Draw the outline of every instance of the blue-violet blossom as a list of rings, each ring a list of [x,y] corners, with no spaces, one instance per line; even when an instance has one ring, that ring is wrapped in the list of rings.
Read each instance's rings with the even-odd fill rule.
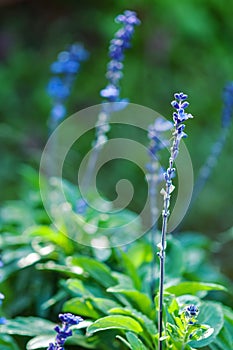
[[[88,53],[81,44],[75,43],[69,47],[69,50],[60,52],[57,57],[57,60],[51,64],[50,69],[51,72],[54,76],[50,80],[48,84],[47,90],[48,94],[52,99],[53,104],[50,115],[50,120],[49,122],[51,131],[55,130],[54,129],[66,115],[66,108],[64,103],[70,94],[73,83],[80,68],[80,62],[85,61],[88,57]]]
[[[224,103],[222,115],[222,124],[223,128],[228,127],[232,119],[233,111],[233,82],[228,82],[224,88],[223,93],[223,103]]]
[[[70,313],[67,313],[63,314],[59,314],[59,318],[62,323],[62,326],[57,326],[53,329],[57,332],[56,340],[55,338],[55,343],[50,343],[48,349],[46,350],[63,350],[65,342],[68,337],[72,336],[72,330],[69,328],[73,325],[76,325],[83,321],[81,317],[74,315]]]
[[[120,89],[119,84],[120,80],[123,76],[122,70],[123,70],[124,51],[131,46],[130,42],[132,38],[134,31],[134,27],[140,24],[140,21],[137,17],[136,13],[132,11],[127,10],[122,14],[117,16],[115,20],[117,23],[121,23],[124,26],[116,32],[115,37],[111,40],[109,48],[109,55],[111,59],[107,66],[107,70],[106,77],[108,81],[108,84],[105,89],[101,90],[100,95],[109,102],[115,102],[120,101],[119,97],[120,93]]]
[[[233,81],[226,84],[223,90],[223,100],[222,123],[222,128],[218,135],[217,140],[213,144],[211,148],[210,152],[201,168],[200,168],[198,176],[194,186],[192,201],[193,203],[197,199],[200,192],[204,186],[211,174],[218,161],[218,158],[224,146],[228,136],[230,128],[230,124],[232,120],[233,110]]]

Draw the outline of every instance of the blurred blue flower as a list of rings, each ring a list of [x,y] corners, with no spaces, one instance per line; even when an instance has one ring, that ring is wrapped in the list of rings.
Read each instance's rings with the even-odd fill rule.
[[[70,313],[64,313],[66,314],[61,314],[60,313],[59,318],[62,323],[62,326],[57,326],[53,329],[57,332],[56,340],[55,338],[55,343],[50,343],[48,349],[46,350],[64,350],[64,346],[65,342],[68,337],[72,336],[72,330],[70,330],[71,325],[76,325],[83,321],[81,317],[74,315]]]
[[[65,100],[67,99],[71,92],[71,89],[77,74],[80,68],[80,62],[84,61],[88,58],[89,54],[88,53],[81,44],[76,43],[71,45],[67,51],[63,51],[58,54],[56,62],[51,63],[50,70],[53,75],[50,80],[47,87],[47,94],[51,97],[53,105],[51,109],[49,121],[50,132],[52,132],[56,127],[65,117],[66,113],[66,109],[64,105]]]
[[[228,127],[231,121],[233,112],[233,82],[228,82],[224,88],[223,93],[223,103],[224,103],[222,115],[222,124],[223,128]]]
[[[210,176],[214,168],[218,164],[218,159],[224,146],[230,131],[230,124],[232,120],[233,110],[233,82],[228,82],[225,86],[223,90],[223,99],[222,124],[222,128],[219,133],[217,140],[213,144],[210,151],[208,156],[204,163],[200,169],[194,187],[193,195],[192,200],[193,202],[197,199],[200,192],[203,188],[205,184]]]

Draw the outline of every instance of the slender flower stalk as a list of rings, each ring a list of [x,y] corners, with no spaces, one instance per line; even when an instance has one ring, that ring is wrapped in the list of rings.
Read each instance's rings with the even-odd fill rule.
[[[61,314],[60,313],[59,318],[62,323],[62,326],[57,326],[53,329],[57,332],[57,335],[54,343],[50,343],[48,349],[46,350],[64,350],[64,344],[68,337],[72,336],[72,330],[69,328],[73,325],[78,325],[81,321],[82,323],[83,319],[70,313],[64,313],[66,314]]]
[[[118,15],[115,20],[116,22],[121,24],[122,26],[115,34],[114,38],[110,41],[109,52],[110,61],[107,66],[106,78],[108,82],[106,87],[100,91],[100,96],[104,99],[95,127],[95,139],[93,143],[93,150],[89,159],[86,171],[82,185],[82,189],[86,190],[89,187],[91,180],[99,154],[105,143],[108,139],[106,135],[110,128],[109,123],[112,112],[125,108],[129,100],[120,98],[120,82],[123,76],[123,63],[125,50],[131,47],[131,42],[134,32],[134,27],[140,24],[140,21],[137,17],[136,13],[132,11],[127,10],[122,14]],[[77,202],[77,212],[83,212],[84,200],[82,199]]]
[[[163,332],[163,298],[164,290],[165,268],[165,262],[166,240],[168,219],[170,214],[169,210],[171,194],[175,188],[172,183],[172,179],[175,174],[174,162],[177,157],[179,152],[179,148],[181,140],[187,136],[184,131],[185,127],[184,122],[189,119],[194,117],[190,114],[185,112],[185,110],[189,104],[186,100],[188,96],[181,92],[174,94],[175,100],[170,103],[176,111],[173,114],[174,127],[173,138],[173,142],[170,151],[169,165],[164,175],[166,185],[165,189],[160,190],[164,200],[164,205],[162,213],[163,220],[162,223],[161,241],[158,245],[159,249],[158,255],[160,260],[160,271],[159,294],[159,301],[158,324],[159,340],[158,344],[159,350],[163,350],[163,342],[162,338]]]
[[[149,188],[150,205],[151,223],[150,239],[153,251],[155,251],[157,242],[157,221],[159,209],[157,204],[158,188],[159,184],[163,179],[163,173],[164,171],[159,162],[160,158],[159,152],[165,148],[169,146],[169,141],[164,138],[164,133],[172,128],[172,123],[166,120],[160,117],[155,120],[154,124],[148,126],[148,137],[150,141],[148,149],[148,153],[150,158],[150,162],[146,166],[148,172],[146,176],[148,182]],[[155,273],[156,261],[154,257],[151,263],[151,294],[152,298],[154,297],[155,283]]]
[[[212,146],[210,153],[207,158],[204,164],[201,168],[198,175],[194,188],[194,192],[192,202],[196,200],[200,192],[203,188],[217,163],[220,154],[224,146],[228,136],[230,128],[229,128],[232,120],[233,110],[233,82],[229,82],[225,87],[223,93],[223,103],[224,103],[222,115],[222,128],[220,132],[217,140]]]
[[[57,57],[57,60],[50,65],[50,70],[53,75],[48,84],[47,89],[47,94],[51,97],[52,101],[52,106],[49,119],[49,129],[51,134],[60,122],[65,118],[66,112],[65,102],[70,94],[74,82],[78,72],[80,68],[80,63],[88,58],[88,53],[81,44],[75,43],[70,46],[69,50],[60,52]]]

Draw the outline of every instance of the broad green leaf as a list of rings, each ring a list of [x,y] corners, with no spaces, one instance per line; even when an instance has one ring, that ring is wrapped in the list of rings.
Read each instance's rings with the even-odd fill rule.
[[[166,273],[169,277],[169,279],[172,278],[180,277],[181,274],[184,269],[184,265],[183,248],[178,240],[174,239],[173,237],[169,237],[167,241],[166,258],[165,263],[165,267]],[[179,257],[178,259],[176,258]]]
[[[120,305],[116,302],[110,299],[102,298],[96,298],[92,297],[91,300],[95,308],[105,314],[108,314],[109,310],[113,308],[119,307]]]
[[[121,308],[117,307],[119,308],[114,308],[109,311],[110,314],[119,314],[129,316],[137,320],[145,330],[146,331],[152,336],[157,333],[157,329],[154,322],[144,314],[134,309],[130,309],[129,307]]]
[[[13,334],[27,336],[31,336],[42,335],[44,330],[47,333],[51,332],[52,335],[54,332],[54,328],[55,324],[47,320],[35,317],[18,317],[12,320],[7,320],[6,324],[0,326],[0,333],[7,334]]]
[[[54,335],[45,335],[37,336],[33,338],[27,343],[26,348],[27,350],[31,350],[43,348],[48,348],[49,344],[54,342],[56,335],[55,331],[54,330]]]
[[[128,276],[130,276],[134,284],[134,287],[139,290],[141,289],[141,281],[136,269],[130,257],[130,254],[129,257],[126,253],[119,249],[116,253],[120,254],[120,264],[122,264]]]
[[[143,330],[141,326],[137,321],[132,318],[127,316],[117,315],[112,316],[111,314],[111,316],[107,316],[103,318],[101,318],[96,321],[90,326],[88,327],[87,331],[90,335],[96,332],[105,330],[110,329],[120,329],[133,332],[138,333],[142,332]]]
[[[147,350],[147,349],[140,339],[139,339],[137,335],[131,332],[127,332],[126,335],[126,337],[129,343],[132,347],[133,350]]]
[[[136,267],[134,268],[139,268],[142,264],[150,262],[153,258],[153,253],[151,245],[147,242],[140,240],[142,241],[137,241],[132,245],[130,247],[127,253],[131,260],[133,265]]]
[[[49,270],[59,272],[69,276],[70,277],[82,276],[84,273],[83,269],[81,267],[75,266],[68,266],[56,264],[54,261],[49,261],[43,264],[37,264],[37,268],[43,270]]]
[[[213,302],[203,302],[201,305],[200,309],[200,313],[198,316],[198,323],[202,324],[207,325],[212,328],[213,328],[213,332],[210,336],[206,337],[209,334],[208,330],[206,335],[205,332],[201,340],[190,341],[188,344],[192,347],[196,348],[200,348],[206,346],[212,342],[216,337],[218,335],[224,324],[224,320],[223,311],[221,305],[217,303]]]
[[[105,264],[91,258],[81,256],[77,257],[74,257],[68,260],[73,266],[82,268],[85,273],[89,275],[101,285],[107,288],[116,284],[117,280],[113,277],[112,278],[112,273],[110,269]]]
[[[78,298],[73,298],[64,303],[63,307],[63,311],[66,312],[70,312],[80,316],[89,317],[95,319],[96,319],[101,316],[99,312],[97,312],[93,306],[93,305],[90,298],[90,300],[86,300],[82,298],[80,298],[76,297]]]
[[[3,350],[20,350],[14,339],[8,335],[4,335],[0,334],[0,349]]]
[[[67,288],[73,293],[78,296],[84,296],[89,297],[94,295],[86,288],[85,288],[84,284],[81,280],[77,279],[70,279],[65,282]]]
[[[224,314],[224,325],[220,332],[215,339],[213,344],[215,347],[216,345],[218,349],[220,348],[221,350],[230,349],[233,343],[233,311],[229,308],[224,306],[223,308]]]
[[[58,231],[53,230],[51,227],[45,225],[41,225],[39,226],[32,226],[28,228],[25,232],[29,237],[32,236],[40,237],[45,240],[53,243],[57,246],[58,246],[62,247],[65,252],[68,253],[72,251],[73,247],[73,243],[67,236],[62,233]]]
[[[126,290],[122,289],[118,286],[114,287],[112,287],[107,289],[108,292],[114,293],[118,293],[125,296],[130,302],[133,308],[135,308],[143,313],[149,317],[152,317],[154,310],[151,300],[147,295],[140,292],[136,290]]]
[[[212,283],[194,282],[182,282],[178,284],[173,286],[171,286],[166,288],[166,291],[170,293],[174,294],[177,296],[188,294],[194,295],[200,292],[204,291],[208,292],[209,291],[226,291],[225,287],[221,285]]]

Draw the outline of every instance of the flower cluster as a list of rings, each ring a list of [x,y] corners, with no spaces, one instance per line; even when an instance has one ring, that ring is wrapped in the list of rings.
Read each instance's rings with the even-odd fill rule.
[[[66,109],[64,105],[64,102],[70,94],[72,85],[79,70],[80,66],[80,62],[85,61],[88,57],[88,53],[81,44],[76,43],[76,44],[71,45],[68,51],[63,51],[58,54],[56,61],[51,64],[50,69],[51,72],[54,76],[50,80],[47,89],[48,95],[52,98],[53,104],[50,115],[50,127],[52,131],[66,115]]]
[[[185,310],[186,312],[186,316],[189,317],[197,317],[197,316],[199,312],[198,307],[196,305],[192,304],[188,306],[188,308],[187,306]]]
[[[189,105],[190,104],[186,101],[188,96],[182,92],[174,94],[175,100],[172,101],[171,104],[176,110],[173,114],[174,127],[173,138],[173,143],[170,151],[171,155],[169,159],[169,166],[164,174],[164,178],[166,182],[166,191],[161,191],[164,196],[165,203],[164,208],[163,215],[169,216],[169,212],[168,209],[170,205],[170,195],[174,188],[172,184],[172,179],[175,175],[175,169],[173,166],[175,160],[178,155],[179,151],[179,146],[182,138],[188,137],[186,136],[188,135],[184,132],[185,126],[184,122],[189,119],[193,118],[192,114],[184,112]]]
[[[188,96],[182,92],[174,94],[175,100],[172,101],[171,104],[175,110],[177,111],[173,113],[173,118],[175,130],[173,134],[174,138],[174,141],[171,150],[171,156],[173,160],[177,157],[179,150],[179,146],[181,139],[187,137],[187,136],[184,132],[185,126],[184,122],[190,118],[193,118],[192,114],[186,113],[185,110],[189,105],[189,104],[186,100]]]
[[[122,14],[117,16],[115,20],[117,23],[121,23],[124,26],[116,32],[115,37],[111,40],[109,50],[109,55],[111,60],[107,66],[107,70],[106,77],[108,81],[108,84],[105,89],[101,90],[100,95],[104,98],[109,102],[115,102],[119,101],[120,88],[119,87],[119,82],[123,75],[122,71],[123,69],[124,51],[131,46],[130,44],[134,31],[134,27],[140,24],[140,20],[137,18],[136,13],[132,11],[127,10]]]
[[[233,82],[228,82],[224,88],[223,95],[223,99],[224,105],[222,115],[222,124],[223,128],[224,128],[228,127],[231,121],[233,112]]]
[[[196,323],[196,319],[199,313],[199,310],[197,306],[193,304],[190,304],[189,306],[185,308],[184,312],[185,322],[187,326],[188,328]],[[191,339],[193,337],[194,333],[190,333],[189,338]]]
[[[61,314],[60,313],[59,318],[62,323],[62,326],[57,326],[54,328],[57,333],[56,340],[55,338],[55,343],[50,343],[48,349],[46,350],[62,350],[65,348],[63,347],[65,342],[68,337],[72,336],[72,330],[69,328],[73,325],[76,325],[83,321],[83,319],[70,313],[64,313],[66,314]]]

